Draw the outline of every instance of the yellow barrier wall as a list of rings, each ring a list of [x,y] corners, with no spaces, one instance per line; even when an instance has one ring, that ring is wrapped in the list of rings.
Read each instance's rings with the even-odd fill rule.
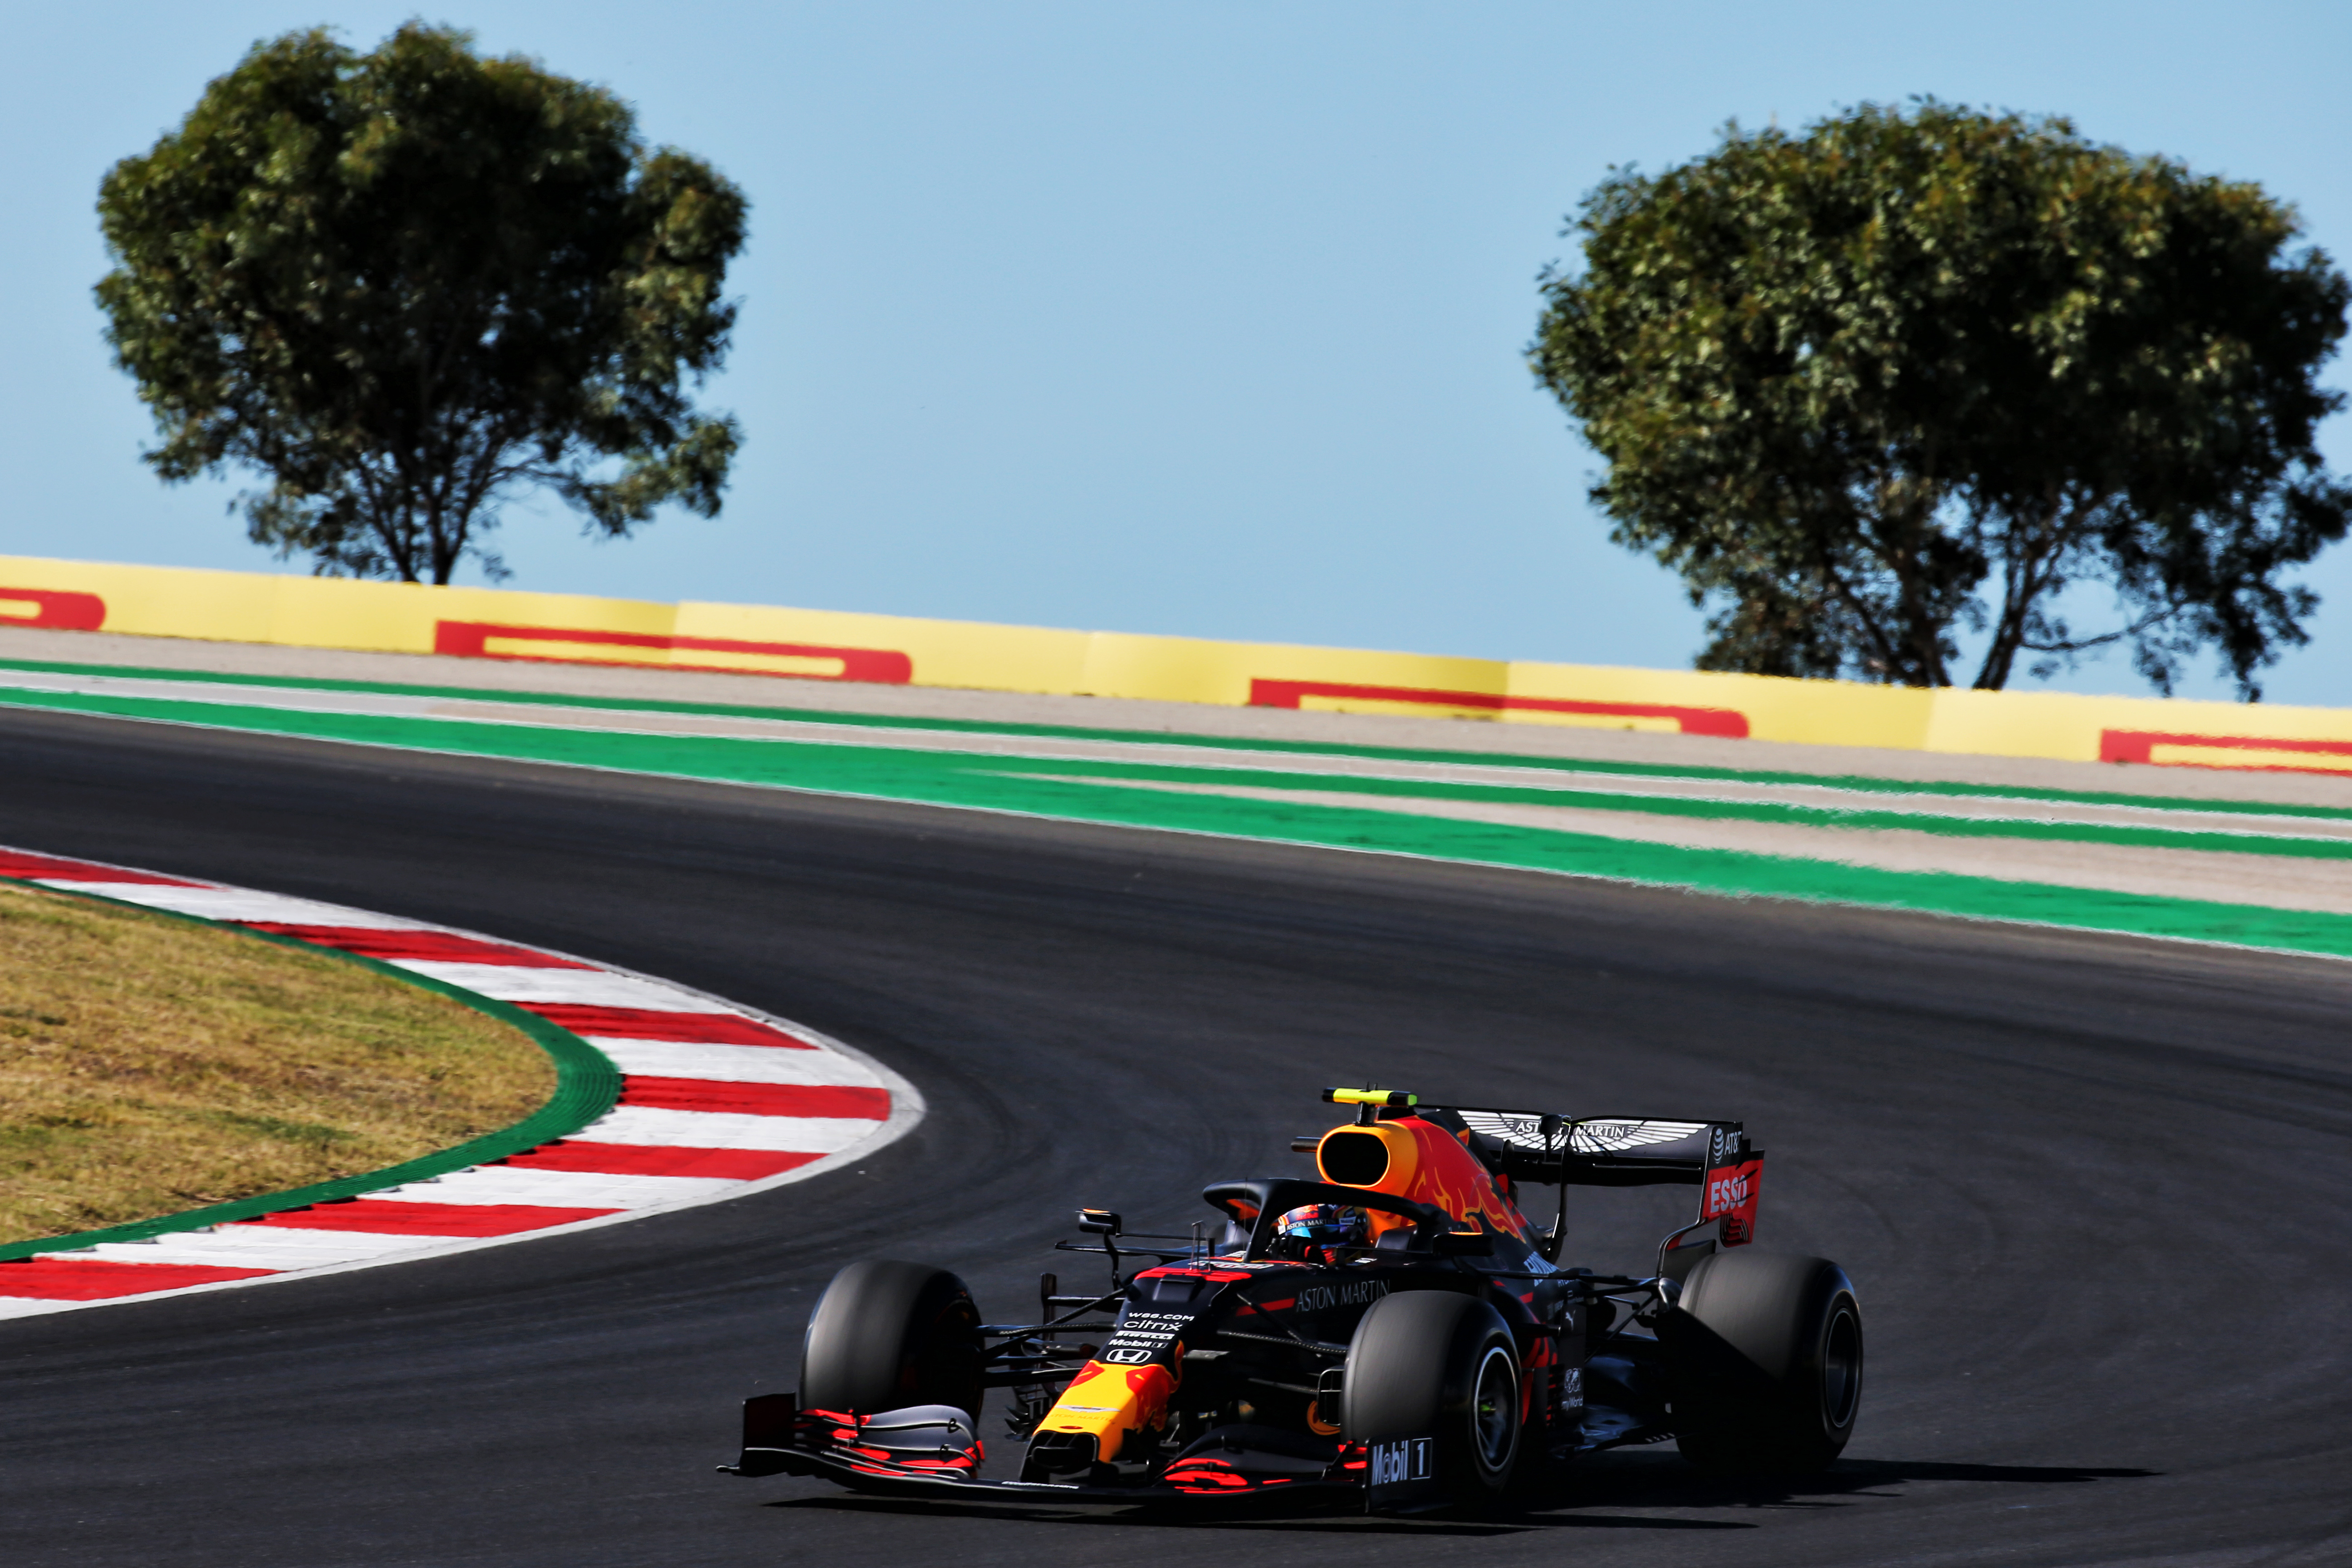
[[[682,637],[782,645],[803,645],[898,651],[909,659],[909,683],[1001,690],[1066,693],[1080,689],[1088,640],[1086,632],[940,621],[864,614],[688,602],[677,606],[677,632]],[[677,663],[698,662],[701,656],[689,651],[677,656]]]
[[[684,604],[0,556],[0,624],[292,646],[725,670],[791,678],[1474,719],[1933,751],[2177,765],[2281,768],[2352,773],[2352,710],[2032,692],[1928,690],[1724,674],[1472,659],[1286,645],[1258,645],[702,602]]]

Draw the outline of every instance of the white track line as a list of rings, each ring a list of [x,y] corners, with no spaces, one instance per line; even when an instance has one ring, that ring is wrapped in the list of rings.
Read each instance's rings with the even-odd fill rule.
[[[436,930],[422,922],[305,900],[226,888],[171,886],[115,881],[40,878],[42,884],[59,889],[120,899],[166,910],[230,923],[266,923],[383,930]]]
[[[671,986],[603,971],[571,967],[538,969],[509,965],[429,961],[393,960],[398,966],[481,995],[519,1004],[540,1003],[656,1011],[723,1014],[735,1011],[724,1004],[702,998]]]
[[[584,1037],[625,1073],[668,1078],[688,1078],[747,1083],[839,1087],[878,1086],[878,1079],[861,1064],[835,1053],[684,1042],[625,1040],[593,1036]]]
[[[728,1148],[780,1152],[837,1152],[856,1148],[874,1131],[875,1122],[862,1119],[796,1117],[696,1111],[623,1105],[574,1135],[583,1141],[643,1146]]]
[[[382,1200],[439,1204],[518,1205],[617,1209],[665,1206],[696,1199],[728,1195],[743,1184],[722,1179],[620,1174],[552,1170],[521,1170],[497,1166],[477,1167],[439,1178],[382,1191],[370,1195]]]

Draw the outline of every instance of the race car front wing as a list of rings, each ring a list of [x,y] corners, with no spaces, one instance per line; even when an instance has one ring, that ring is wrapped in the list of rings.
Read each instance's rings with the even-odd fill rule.
[[[985,1450],[966,1413],[937,1405],[869,1415],[799,1408],[795,1394],[771,1394],[745,1401],[742,1453],[720,1471],[748,1478],[782,1474],[824,1478],[856,1489],[906,1495],[984,1492],[1011,1500],[1130,1504],[1157,1499],[1261,1496],[1271,1492],[1352,1491],[1361,1494],[1367,1511],[1412,1510],[1442,1500],[1428,1437],[1367,1444],[1323,1442],[1269,1427],[1233,1426],[1211,1429],[1149,1479],[1122,1484],[1095,1480],[1021,1480],[984,1479],[978,1473]]]

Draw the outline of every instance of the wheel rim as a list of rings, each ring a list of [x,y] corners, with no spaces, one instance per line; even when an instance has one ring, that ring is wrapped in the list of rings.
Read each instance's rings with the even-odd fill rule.
[[[1472,1408],[1473,1437],[1481,1468],[1490,1475],[1507,1469],[1515,1451],[1518,1409],[1517,1378],[1509,1352],[1500,1345],[1490,1346],[1481,1359]]]
[[[1862,1366],[1862,1350],[1858,1320],[1851,1309],[1842,1304],[1833,1313],[1824,1335],[1822,1365],[1822,1410],[1829,1427],[1841,1430],[1851,1422],[1858,1398]]]

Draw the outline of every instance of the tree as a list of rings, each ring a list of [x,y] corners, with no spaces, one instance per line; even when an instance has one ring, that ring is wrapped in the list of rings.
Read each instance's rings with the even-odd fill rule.
[[[1976,687],[2002,688],[2023,655],[2041,677],[2105,644],[2127,644],[2143,676],[2168,693],[2186,659],[2210,645],[2250,700],[2258,670],[2303,641],[2315,596],[2284,577],[2347,532],[2352,490],[2326,473],[2314,433],[2345,399],[2314,380],[2344,331],[2347,282],[2315,247],[2290,253],[2296,216],[2253,184],[2194,175],[2179,163],[2090,144],[2065,120],[1991,116],[1923,100],[1909,112],[1865,105],[1794,134],[1729,128],[1711,155],[1652,177],[1617,170],[1585,199],[1570,229],[1584,240],[1583,272],[1548,271],[1531,365],[1610,466],[1592,493],[1619,543],[1656,555],[1713,614],[1700,668],[1953,685],[1961,628],[1987,637]],[[2118,614],[2105,629],[2076,631],[2058,603],[2071,584],[2112,588]]]
[[[320,29],[264,41],[209,88],[181,126],[105,177],[98,210],[115,268],[96,288],[118,363],[135,377],[162,436],[145,459],[169,483],[244,464],[268,476],[268,489],[241,497],[252,538],[285,556],[310,552],[319,573],[442,582],[470,554],[495,578],[506,568],[484,544],[502,495],[539,483],[581,510],[591,534],[622,538],[669,500],[714,516],[740,432],[731,418],[699,415],[682,388],[721,364],[736,310],[719,297],[726,266],[744,241],[745,198],[708,165],[673,149],[646,149],[626,105],[604,90],[547,72],[528,58],[481,58],[464,32],[408,24],[371,54],[358,56]]]

